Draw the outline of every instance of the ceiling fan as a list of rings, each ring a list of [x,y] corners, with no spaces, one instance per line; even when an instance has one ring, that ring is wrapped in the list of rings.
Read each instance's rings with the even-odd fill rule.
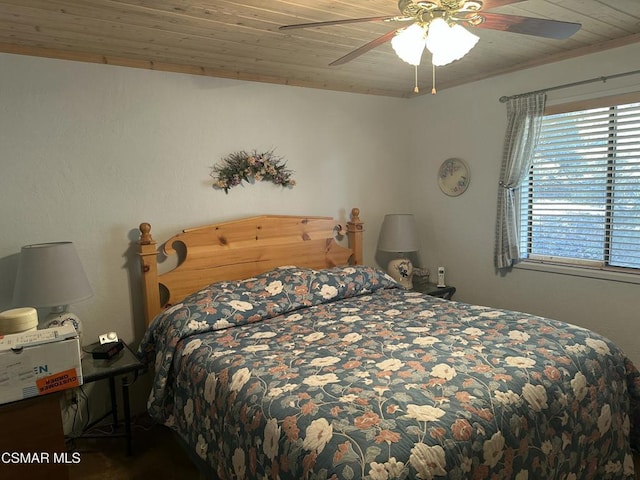
[[[525,0],[431,0],[425,1],[399,0],[398,5],[401,15],[358,18],[280,26],[279,30],[284,30],[368,22],[410,22],[409,26],[395,29],[350,52],[328,65],[335,66],[344,64],[389,41],[400,58],[407,62],[418,66],[425,46],[433,53],[433,65],[444,65],[462,57],[474,46],[479,38],[461,27],[471,27],[505,31],[554,39],[567,39],[581,28],[581,24],[554,20],[486,12],[486,10],[519,2]]]

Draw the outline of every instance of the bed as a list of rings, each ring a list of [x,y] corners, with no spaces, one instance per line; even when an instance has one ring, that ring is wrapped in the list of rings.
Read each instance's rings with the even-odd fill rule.
[[[166,241],[163,250],[166,255],[182,250],[179,266],[169,272],[158,274],[158,250],[148,224],[142,224],[139,246],[148,327],[138,353],[154,366],[154,380],[148,403],[149,415],[174,431],[207,478],[232,479],[568,479],[635,479],[632,451],[637,448],[640,396],[638,372],[631,362],[611,341],[591,331],[539,316],[440,299],[405,289],[380,270],[362,264],[363,225],[355,208],[347,222],[325,217],[261,216],[186,230]],[[341,237],[346,236],[350,247],[342,246]]]

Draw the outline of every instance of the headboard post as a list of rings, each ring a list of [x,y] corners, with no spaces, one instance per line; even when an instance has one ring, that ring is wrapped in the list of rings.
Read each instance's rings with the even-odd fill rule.
[[[363,231],[364,233],[363,223],[358,216],[360,212],[358,208],[353,208],[351,212],[351,220],[347,224],[347,229],[349,248],[353,251],[352,264],[357,265],[362,265],[363,261]]]
[[[151,227],[149,223],[141,223],[139,227],[140,233],[140,239],[138,243],[138,254],[140,258],[142,266],[143,286],[143,293],[145,316],[145,321],[148,326],[151,321],[161,310],[158,283],[157,256],[156,242],[152,237],[150,233]]]

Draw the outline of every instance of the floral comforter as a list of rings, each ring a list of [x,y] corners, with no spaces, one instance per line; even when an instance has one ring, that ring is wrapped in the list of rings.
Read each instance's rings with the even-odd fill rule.
[[[213,284],[159,315],[145,335],[140,353],[155,363],[156,376],[147,406],[152,417],[174,429],[194,454],[209,465],[211,478],[232,479],[517,479],[635,479],[631,448],[640,401],[640,383],[635,367],[610,341],[586,329],[526,314],[447,301],[404,290],[383,272],[367,267],[350,267],[319,271],[287,267],[239,282]]]

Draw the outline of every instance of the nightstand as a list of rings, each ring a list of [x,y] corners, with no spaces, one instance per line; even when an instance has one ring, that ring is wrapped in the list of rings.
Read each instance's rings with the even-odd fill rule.
[[[412,290],[448,300],[451,300],[456,291],[456,287],[450,286],[439,287],[434,283],[432,283],[422,280],[418,277],[413,277],[413,286]]]
[[[85,384],[104,379],[108,379],[111,404],[111,409],[98,419],[86,426],[79,438],[122,437],[126,438],[126,455],[132,455],[132,438],[129,387],[141,372],[145,371],[145,366],[125,343],[123,350],[110,359],[93,359],[91,351],[101,344],[97,341],[96,343],[83,347],[84,355],[82,361],[83,383]],[[119,432],[116,377],[121,377],[120,382],[124,419],[124,433]],[[103,434],[91,434],[91,429],[108,417],[112,416],[113,433]],[[133,380],[129,381],[129,375],[133,375]]]

